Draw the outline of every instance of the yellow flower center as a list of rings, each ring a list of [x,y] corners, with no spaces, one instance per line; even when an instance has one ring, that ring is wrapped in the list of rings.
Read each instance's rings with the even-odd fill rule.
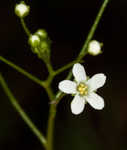
[[[77,87],[77,90],[81,96],[84,96],[88,94],[88,86],[85,84],[81,82]]]

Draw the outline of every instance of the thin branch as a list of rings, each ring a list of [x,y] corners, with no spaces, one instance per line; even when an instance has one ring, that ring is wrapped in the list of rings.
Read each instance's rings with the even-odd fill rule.
[[[77,60],[75,60],[71,62],[60,68],[61,69],[56,70],[54,74],[55,76],[59,74],[73,66],[74,64],[78,62]],[[82,60],[79,62],[83,62],[83,60]]]
[[[21,24],[24,30],[28,37],[31,35],[31,34],[25,23],[23,18],[20,19],[21,23]]]
[[[86,41],[85,41],[83,46],[80,52],[78,58],[77,56],[77,60],[81,60],[86,54],[87,52],[87,48],[89,43],[92,39],[96,30],[97,27],[100,21],[100,19],[101,19],[105,9],[109,1],[110,0],[104,0],[103,4],[102,4],[100,9],[98,13],[92,26],[88,34]]]
[[[44,136],[33,123],[31,120],[24,111],[21,107],[18,102],[13,95],[11,91],[8,87],[4,79],[0,73],[0,83],[9,99],[14,108],[15,108],[21,117],[24,121],[29,127],[32,131],[42,144],[46,149],[47,145],[47,142]]]
[[[16,65],[10,61],[1,56],[0,55],[0,60],[10,66],[14,69],[21,73],[22,74],[36,83],[43,87],[44,84],[43,81],[42,81],[36,77],[32,75],[20,67]]]

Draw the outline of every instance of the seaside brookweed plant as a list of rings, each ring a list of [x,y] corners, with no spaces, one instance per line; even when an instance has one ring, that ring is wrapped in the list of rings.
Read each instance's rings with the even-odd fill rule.
[[[79,63],[83,62],[84,57],[88,54],[95,56],[101,53],[101,45],[97,40],[92,40],[96,29],[104,11],[109,1],[110,0],[105,0],[101,6],[93,24],[81,50],[78,55],[73,61],[58,69],[54,70],[50,57],[51,57],[51,41],[45,29],[38,29],[35,33],[31,33],[26,24],[24,18],[28,15],[30,11],[30,7],[23,2],[23,1],[18,4],[16,4],[15,9],[15,13],[19,18],[22,26],[25,32],[28,37],[28,42],[32,52],[37,55],[38,58],[44,62],[48,70],[49,74],[46,80],[41,80],[29,73],[25,70],[8,60],[1,56],[0,57],[0,61],[5,63],[36,83],[43,88],[44,88],[47,93],[50,102],[47,128],[46,136],[40,131],[29,117],[24,111],[19,104],[17,99],[14,96],[8,86],[3,76],[0,73],[0,83],[9,99],[14,108],[16,109],[20,116],[25,122],[43,146],[45,150],[53,150],[53,145],[54,135],[53,137],[54,129],[54,124],[58,105],[62,98],[64,97],[65,93],[74,95],[74,98],[71,103],[71,109],[72,113],[76,115],[82,113],[84,109],[86,103],[89,103],[94,109],[101,110],[104,106],[104,102],[103,98],[96,94],[96,90],[104,85],[106,80],[106,76],[102,73],[97,74],[88,80],[84,67]],[[62,81],[58,83],[59,92],[55,93],[52,88],[52,82],[55,77],[61,73],[68,69],[73,66],[72,71],[69,72],[66,78]],[[75,79],[75,80],[71,82],[72,73]]]

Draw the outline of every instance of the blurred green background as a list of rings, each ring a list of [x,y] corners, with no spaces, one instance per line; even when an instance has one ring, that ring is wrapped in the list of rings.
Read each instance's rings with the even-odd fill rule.
[[[82,114],[77,116],[72,115],[70,108],[71,96],[65,96],[58,106],[58,110],[56,118],[54,141],[55,150],[118,150],[127,150],[127,77],[127,19],[127,0],[115,0],[110,2],[96,31],[94,39],[104,43],[103,54],[96,57],[86,56],[84,65],[87,73],[90,76],[100,72],[107,74],[107,82],[103,88],[97,92],[103,97],[104,97],[106,106],[103,111],[96,111],[88,105],[87,106]],[[54,68],[56,69],[72,60],[76,57],[80,50],[97,13],[103,1],[104,0],[80,0],[76,1],[70,0],[40,0],[32,1],[26,1],[31,7],[31,11],[29,16],[25,20],[32,33],[33,33],[39,28],[45,28],[47,31],[52,41],[52,60]],[[31,52],[27,42],[27,38],[20,24],[20,20],[14,15],[14,5],[20,1],[12,0],[6,0],[0,2],[0,54],[25,69],[29,72],[41,79],[46,79],[47,73],[45,66],[42,61],[38,60],[36,56]],[[46,132],[47,118],[49,105],[47,95],[43,89],[13,69],[1,62],[0,63],[0,71],[1,71],[13,93],[21,105],[41,131]],[[10,104],[10,103],[2,88],[0,86],[0,150],[20,150],[24,149],[37,150],[43,150],[40,143]],[[59,82],[64,79],[67,74],[67,71],[55,79],[53,85],[54,92],[58,90],[57,86]]]

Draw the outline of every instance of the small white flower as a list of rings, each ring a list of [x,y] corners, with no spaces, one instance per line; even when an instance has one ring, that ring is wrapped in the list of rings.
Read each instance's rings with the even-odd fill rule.
[[[75,95],[74,98],[71,103],[71,109],[72,113],[76,115],[82,113],[84,109],[85,105],[87,102],[95,109],[99,110],[103,109],[104,105],[104,101],[102,97],[95,93],[96,90],[104,85],[106,80],[106,76],[104,74],[100,73],[95,75],[91,78],[87,80],[87,78],[86,73],[84,67],[80,64],[78,63],[73,66],[72,72],[75,78],[75,81],[65,80],[61,81],[58,86],[61,91],[68,94],[73,94]]]
[[[89,43],[88,48],[88,53],[94,56],[95,56],[99,54],[103,51],[101,51],[101,46],[100,42],[96,41],[97,40],[93,40]]]
[[[22,3],[21,1],[18,5],[17,3],[15,7],[15,12],[18,17],[22,18],[28,15],[29,11],[30,11],[30,7],[28,6],[22,1]]]

